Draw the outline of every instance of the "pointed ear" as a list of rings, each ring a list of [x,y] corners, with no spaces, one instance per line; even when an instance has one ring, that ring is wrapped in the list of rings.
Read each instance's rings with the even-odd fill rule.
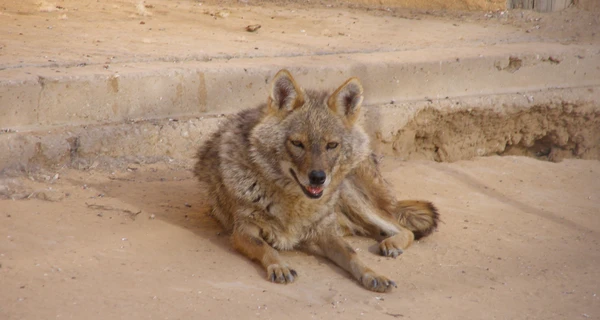
[[[328,99],[328,105],[331,110],[345,119],[348,125],[352,125],[358,117],[363,99],[363,89],[358,78],[353,77],[349,79],[334,92]]]
[[[291,111],[298,107],[302,106],[304,103],[304,95],[301,88],[297,84],[289,72],[288,70],[282,69],[277,73],[272,81],[270,94],[268,103],[270,111],[277,113],[282,111],[286,113]]]

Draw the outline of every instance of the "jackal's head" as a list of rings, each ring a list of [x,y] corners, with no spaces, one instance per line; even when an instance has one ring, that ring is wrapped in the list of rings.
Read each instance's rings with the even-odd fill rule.
[[[285,185],[291,186],[292,190],[303,193],[309,198],[318,199],[331,188],[336,188],[352,168],[369,155],[368,137],[357,123],[363,97],[363,90],[358,78],[350,78],[331,94],[325,92],[305,91],[299,86],[287,70],[280,70],[272,81],[271,89],[263,120],[254,128],[250,138],[253,156],[256,161],[270,177],[277,180],[283,179]]]

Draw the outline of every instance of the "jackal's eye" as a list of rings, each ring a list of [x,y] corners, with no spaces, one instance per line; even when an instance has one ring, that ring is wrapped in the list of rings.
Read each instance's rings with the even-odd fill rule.
[[[338,142],[329,142],[327,145],[327,149],[332,150],[330,149],[334,149],[338,147]]]
[[[299,148],[304,149],[304,146],[302,142],[298,140],[292,140],[290,141],[292,145]]]

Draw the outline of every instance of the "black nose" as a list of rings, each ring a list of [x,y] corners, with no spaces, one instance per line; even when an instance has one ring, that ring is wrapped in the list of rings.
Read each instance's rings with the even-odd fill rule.
[[[326,178],[326,174],[324,171],[320,170],[313,170],[308,175],[310,183],[314,185],[321,185],[325,182]]]

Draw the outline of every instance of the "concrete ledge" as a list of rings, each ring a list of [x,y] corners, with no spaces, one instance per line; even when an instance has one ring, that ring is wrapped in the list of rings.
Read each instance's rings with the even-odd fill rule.
[[[130,163],[149,163],[157,161],[167,161],[189,166],[198,147],[217,127],[224,118],[223,116],[194,117],[136,121],[99,125],[63,127],[45,131],[17,132],[0,134],[0,149],[5,151],[0,154],[0,172],[7,173],[46,167],[71,166],[82,169],[93,168],[97,166],[126,165]],[[424,110],[438,110],[447,114],[467,111],[488,110],[489,114],[504,115],[536,106],[560,107],[564,104],[575,104],[582,107],[579,111],[583,117],[590,115],[595,117],[590,124],[596,125],[600,118],[600,86],[578,88],[554,89],[525,93],[514,93],[466,97],[450,99],[407,101],[393,104],[365,106],[362,120],[366,129],[372,137],[373,145],[377,151],[402,157],[410,152],[405,149],[414,147],[414,141],[402,141],[407,138],[399,133]],[[467,145],[461,154],[471,157],[495,154],[505,149],[506,145],[480,146],[472,143]],[[578,135],[577,128],[571,135]],[[552,131],[553,127],[541,130]],[[461,158],[445,159],[455,161]]]
[[[365,87],[366,126],[383,150],[398,149],[396,134],[424,108],[437,108],[448,112],[472,108],[486,108],[502,113],[507,106],[526,108],[542,103],[548,105],[571,101],[599,109],[600,67],[599,48],[595,46],[568,46],[548,44],[510,44],[483,48],[464,48],[435,51],[330,55],[305,57],[218,60],[207,62],[135,64],[114,66],[108,71],[99,66],[55,70],[43,69],[19,69],[5,70],[0,81],[0,159],[0,170],[40,166],[73,165],[85,167],[110,159],[171,159],[189,161],[195,149],[216,126],[223,115],[256,105],[266,100],[268,83],[274,73],[281,68],[289,68],[302,86],[309,88],[334,88],[351,76],[359,76]]]
[[[25,131],[64,125],[83,125],[125,121],[133,119],[148,119],[230,113],[265,101],[267,82],[279,68],[289,68],[302,85],[308,88],[333,88],[350,76],[358,76],[364,84],[366,94],[365,103],[375,105],[397,101],[507,93],[511,92],[596,85],[600,84],[600,63],[598,46],[567,46],[552,44],[515,44],[480,48],[458,48],[435,51],[329,55],[319,56],[220,60],[207,62],[165,63],[114,65],[108,71],[99,66],[51,69],[21,69],[5,70],[0,81],[0,128]]]

